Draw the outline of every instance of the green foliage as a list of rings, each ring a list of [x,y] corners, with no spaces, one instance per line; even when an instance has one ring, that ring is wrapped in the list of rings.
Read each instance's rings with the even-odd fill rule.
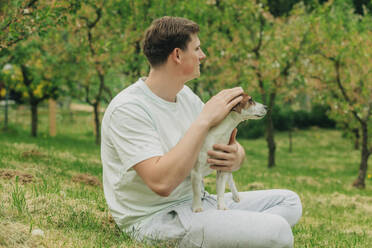
[[[310,112],[303,110],[293,110],[287,106],[278,107],[278,105],[274,107],[273,114],[272,116],[275,129],[278,131],[287,131],[295,129],[307,129],[312,127],[331,128],[335,128],[335,122],[328,117],[329,107],[317,104],[314,104]],[[252,139],[256,139],[264,136],[265,132],[265,120],[263,119],[261,120],[247,121],[242,123],[238,127],[238,137],[243,138]]]

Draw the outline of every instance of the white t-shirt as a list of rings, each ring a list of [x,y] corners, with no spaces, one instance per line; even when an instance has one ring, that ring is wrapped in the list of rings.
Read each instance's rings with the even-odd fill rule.
[[[192,190],[190,176],[185,179],[168,197],[162,197],[153,192],[144,182],[132,167],[142,161],[155,156],[161,156],[166,153],[177,144],[201,111],[204,105],[200,98],[191,91],[186,85],[176,96],[176,102],[169,102],[159,97],[152,92],[141,78],[137,82],[120,92],[111,102],[107,108],[103,118],[102,125],[101,157],[103,166],[103,184],[105,197],[110,210],[116,222],[121,229],[127,229],[132,225],[148,218],[153,214],[163,209],[192,198]]]

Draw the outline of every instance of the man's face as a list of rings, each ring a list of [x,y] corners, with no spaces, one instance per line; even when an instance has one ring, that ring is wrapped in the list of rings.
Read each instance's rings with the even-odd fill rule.
[[[203,52],[200,46],[200,41],[197,35],[193,34],[189,37],[191,37],[191,42],[190,40],[185,51],[182,51],[182,72],[185,77],[189,80],[191,80],[200,76],[200,66],[201,60],[203,60],[206,56]]]

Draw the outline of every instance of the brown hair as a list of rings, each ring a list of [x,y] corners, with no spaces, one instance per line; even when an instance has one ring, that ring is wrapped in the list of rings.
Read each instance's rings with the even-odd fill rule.
[[[175,48],[179,48],[183,50],[187,50],[187,43],[191,40],[190,35],[195,34],[199,32],[199,26],[194,22],[185,18],[164,16],[165,17],[159,18],[154,20],[148,29],[146,30],[143,45],[143,51],[148,60],[153,67],[164,64],[171,53]]]

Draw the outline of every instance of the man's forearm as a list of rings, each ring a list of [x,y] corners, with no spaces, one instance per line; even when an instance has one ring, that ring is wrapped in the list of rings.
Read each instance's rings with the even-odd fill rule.
[[[158,182],[164,186],[165,190],[165,195],[170,194],[189,174],[197,160],[199,153],[209,129],[208,123],[206,123],[200,120],[196,120],[191,126],[179,143],[157,161],[154,167],[153,173],[153,180]]]

